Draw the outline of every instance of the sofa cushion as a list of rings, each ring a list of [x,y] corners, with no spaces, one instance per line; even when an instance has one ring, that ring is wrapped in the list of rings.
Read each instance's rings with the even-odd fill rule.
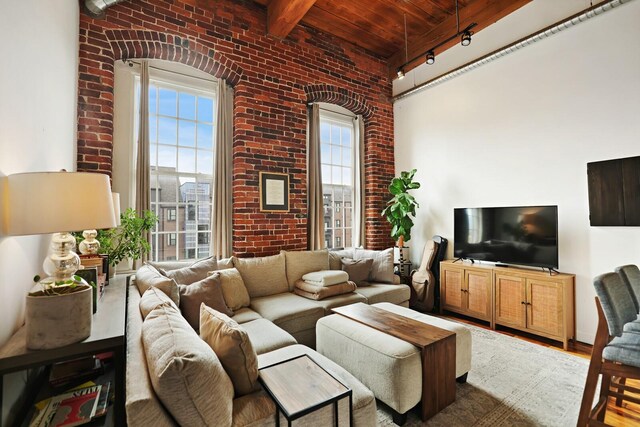
[[[240,396],[254,392],[259,388],[257,381],[258,376],[257,361],[257,356],[247,333],[239,324],[227,316],[203,304],[200,313],[200,336],[215,352],[232,381],[236,396]]]
[[[322,307],[325,313],[325,315],[330,314],[332,309],[334,308],[343,306],[360,302],[366,303],[367,299],[362,295],[356,292],[351,292],[346,294],[335,296],[328,298],[320,300],[312,301],[317,305]]]
[[[204,258],[193,263],[189,266],[174,270],[158,270],[164,275],[175,280],[179,284],[191,284],[201,280],[207,277],[209,271],[216,270],[219,268],[216,260],[214,257]]]
[[[232,427],[270,427],[274,425],[276,408],[272,398],[263,390],[261,391],[233,399],[233,422]],[[286,425],[286,420],[279,425]]]
[[[353,254],[354,250],[353,248],[338,250],[329,250],[329,262],[331,270],[339,270],[342,268],[341,259],[344,258],[353,258]]]
[[[206,343],[200,339],[193,329],[182,316],[177,308],[164,305],[153,309],[142,324],[142,341],[144,346],[149,373],[156,394],[178,423],[182,426],[227,426],[231,424],[233,394],[233,386],[216,355]]]
[[[299,344],[286,347],[257,356],[260,368],[305,354],[306,354],[343,384],[352,390],[353,414],[353,426],[377,426],[376,402],[373,393],[352,375],[340,366],[317,352],[305,346]],[[334,410],[333,405],[329,405],[300,418],[295,425],[325,426],[334,424]],[[348,399],[342,399],[338,402],[339,420],[349,420],[349,404]],[[273,420],[272,414],[269,420],[262,421],[267,425],[272,425],[266,423]]]
[[[203,304],[229,316],[233,316],[233,313],[226,304],[223,296],[220,276],[219,272],[189,285],[179,285],[180,293],[180,308],[183,315],[192,327],[197,331],[199,330],[200,312],[200,306]]]
[[[228,257],[230,258],[223,258],[218,260],[217,263],[217,269],[220,270],[232,268],[234,267],[233,262],[233,257]]]
[[[215,271],[210,273],[215,273],[220,275],[224,299],[228,307],[235,312],[243,307],[248,307],[250,304],[250,298],[242,277],[236,268],[231,267],[231,268]]]
[[[368,305],[382,302],[388,302],[394,304],[400,304],[409,300],[410,296],[410,290],[407,285],[379,284],[372,284],[366,287],[360,287],[355,291],[359,294],[363,295],[367,300]]]
[[[283,292],[287,292],[289,288],[286,275],[284,254],[254,258],[239,258],[233,257],[233,264],[237,268],[241,275],[250,297],[253,298],[277,294]]]
[[[186,267],[189,267],[194,262],[191,260],[184,260],[180,261],[149,261],[146,263],[154,267],[158,270],[162,270],[166,271],[171,270],[175,270]]]
[[[236,311],[235,311],[232,317],[237,323],[242,324],[254,320],[258,319],[262,319],[262,316],[250,308],[244,307]]]
[[[141,296],[150,287],[155,287],[161,290],[171,298],[173,302],[177,305],[179,304],[179,291],[175,281],[163,275],[154,267],[148,264],[145,264],[136,271],[135,278],[135,282]]]
[[[369,278],[369,281],[381,283],[393,283],[394,277],[393,247],[381,251],[356,248],[354,251],[354,259],[358,260],[363,259],[372,259],[373,263]]]
[[[342,269],[349,275],[349,280],[354,282],[360,287],[369,285],[368,281],[373,263],[373,259],[364,259],[358,260],[343,258],[341,261],[342,265]]]
[[[177,308],[175,304],[171,298],[166,294],[162,291],[155,287],[149,287],[144,293],[140,299],[139,308],[143,319],[145,319],[152,310],[159,306],[167,305],[172,307]]]
[[[127,309],[126,357],[125,374],[126,400],[125,405],[127,422],[129,426],[138,426],[149,425],[161,427],[172,427],[178,426],[160,402],[153,390],[153,386],[150,379],[144,350],[141,339],[142,319],[139,308],[141,297],[136,288],[132,287],[129,290]]]
[[[267,319],[258,319],[242,324],[242,327],[247,333],[255,351],[258,355],[297,343],[297,341],[288,333]]]
[[[297,280],[301,279],[303,275],[312,272],[323,270],[329,270],[329,263],[328,250],[324,249],[325,250],[307,251],[281,251],[285,254],[286,268],[286,274],[290,291],[292,291]]]
[[[293,335],[297,332],[311,329],[313,330],[318,319],[324,315],[324,311],[322,307],[318,305],[316,301],[312,301],[289,292],[252,299],[251,307],[262,316]]]

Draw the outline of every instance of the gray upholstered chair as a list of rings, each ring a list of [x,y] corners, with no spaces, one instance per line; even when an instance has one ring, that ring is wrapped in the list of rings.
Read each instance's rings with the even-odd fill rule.
[[[616,268],[615,272],[619,274],[625,284],[626,284],[630,291],[636,308],[636,312],[640,312],[640,269],[635,265],[625,265]]]
[[[608,398],[615,397],[618,405],[624,400],[640,403],[638,399],[624,392],[640,393],[640,389],[625,385],[625,378],[640,379],[640,334],[632,331],[625,331],[625,325],[636,320],[639,316],[629,288],[618,273],[607,273],[594,278],[594,286],[597,294],[596,305],[598,316],[598,325],[577,424],[579,427],[590,425],[603,425]],[[602,378],[599,401],[595,407],[591,409],[598,379],[601,374]],[[624,381],[615,382],[611,389],[613,375]]]

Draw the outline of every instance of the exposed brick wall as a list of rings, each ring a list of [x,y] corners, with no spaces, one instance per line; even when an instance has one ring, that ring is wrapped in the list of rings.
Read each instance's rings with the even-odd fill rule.
[[[234,114],[233,223],[234,253],[241,256],[276,254],[280,249],[303,249],[307,248],[306,103],[312,101],[333,102],[365,117],[366,245],[371,248],[382,248],[391,245],[388,223],[379,215],[388,197],[387,186],[394,173],[393,142],[393,113],[391,101],[391,86],[385,61],[353,45],[311,28],[298,25],[284,41],[266,35],[266,10],[251,1],[221,0],[207,3],[207,10],[193,5],[198,1],[139,0],[123,2],[108,9],[104,19],[94,19],[84,14],[80,17],[80,55],[78,111],[78,170],[112,173],[114,60],[139,58],[164,59],[183,63],[224,79],[235,88]],[[258,176],[260,171],[289,173],[291,182],[291,210],[288,214],[259,212]]]

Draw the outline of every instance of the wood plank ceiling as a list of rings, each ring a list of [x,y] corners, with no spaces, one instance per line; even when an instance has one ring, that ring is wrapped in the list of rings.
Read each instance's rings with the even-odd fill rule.
[[[267,26],[269,34],[283,38],[300,22],[351,42],[389,61],[389,76],[395,75],[397,68],[412,58],[422,54],[428,49],[444,41],[456,33],[455,0],[254,0],[260,4],[266,6],[268,11]],[[474,22],[478,25],[472,30],[476,33],[526,4],[532,0],[458,0],[461,29]],[[460,39],[456,38],[435,51],[436,55],[458,43]],[[424,62],[422,57],[403,68],[408,71]],[[404,22],[406,16],[407,48],[405,54],[405,33]]]

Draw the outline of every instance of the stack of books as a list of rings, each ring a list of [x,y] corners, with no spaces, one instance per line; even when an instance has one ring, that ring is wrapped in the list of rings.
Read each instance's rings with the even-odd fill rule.
[[[41,401],[36,404],[36,412],[28,427],[69,427],[81,425],[89,422],[96,418],[106,415],[109,402],[110,382],[99,386],[92,382],[88,382],[76,388],[63,393]]]
[[[51,369],[49,377],[49,382],[51,386],[56,388],[69,387],[94,378],[104,373],[104,367],[101,359],[95,356],[90,356],[54,364]]]

